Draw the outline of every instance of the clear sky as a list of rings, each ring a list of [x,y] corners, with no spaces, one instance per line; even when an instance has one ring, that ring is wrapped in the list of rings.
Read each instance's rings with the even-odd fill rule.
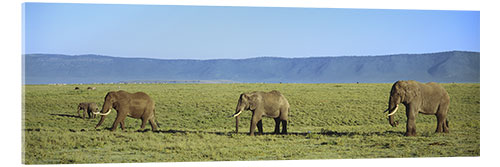
[[[25,3],[23,11],[24,43],[24,54],[43,53],[76,55],[85,54],[95,54],[122,57],[140,57],[170,59],[207,59],[230,58],[246,58],[266,56],[285,57],[350,56],[380,55],[406,53],[425,53],[455,50],[480,52],[480,11],[391,10],[312,8],[250,7],[177,6],[161,5],[126,5]]]

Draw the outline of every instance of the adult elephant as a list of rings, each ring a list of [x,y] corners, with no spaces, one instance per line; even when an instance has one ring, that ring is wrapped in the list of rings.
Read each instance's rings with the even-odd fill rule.
[[[275,127],[274,133],[277,134],[279,133],[279,127],[282,122],[282,134],[287,134],[287,124],[289,108],[289,104],[287,100],[279,91],[273,90],[274,91],[267,92],[257,91],[249,93],[245,93],[241,94],[236,108],[236,113],[230,117],[235,117],[236,121],[236,132],[238,132],[239,115],[245,110],[252,110],[252,115],[250,129],[250,135],[253,136],[256,125],[258,127],[259,133],[263,134],[262,121],[262,117],[265,116],[269,117],[274,118],[276,124]]]
[[[124,121],[127,116],[138,119],[142,119],[141,129],[139,130],[144,130],[146,123],[149,121],[153,131],[157,131],[157,125],[155,117],[155,103],[147,94],[143,92],[131,93],[121,90],[116,92],[114,91],[108,92],[106,96],[105,95],[105,100],[101,111],[94,113],[102,116],[99,122],[95,128],[98,128],[104,121],[106,117],[111,111],[112,108],[117,111],[117,116],[113,124],[111,131],[115,131],[119,123],[123,131],[125,127]]]
[[[78,116],[84,119],[87,112],[88,119],[89,118],[95,118],[95,114],[94,113],[98,111],[98,107],[96,103],[90,102],[81,102],[83,103],[79,103],[77,110]],[[80,111],[83,110],[82,115],[83,113],[83,118],[80,114]]]
[[[407,81],[398,81],[393,84],[390,94],[388,108],[385,112],[389,111],[388,118],[390,124],[394,127],[399,123],[394,121],[394,115],[396,112],[400,103],[404,104],[406,108],[407,123],[405,136],[416,136],[416,117],[418,113],[429,115],[435,115],[437,118],[437,127],[435,132],[438,133],[442,132],[449,133],[447,116],[450,100],[448,93],[444,88],[437,83],[432,82],[424,84],[413,80]]]

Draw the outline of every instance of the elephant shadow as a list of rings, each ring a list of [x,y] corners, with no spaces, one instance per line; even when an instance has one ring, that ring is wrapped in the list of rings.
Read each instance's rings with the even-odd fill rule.
[[[399,135],[403,135],[404,133],[405,132],[391,131],[392,130],[381,132],[343,132],[333,131],[327,130],[329,131],[316,132],[315,134],[330,136],[334,136],[339,137],[346,136],[350,137],[355,136],[386,136]],[[309,133],[302,133],[299,135],[306,135]]]
[[[232,134],[235,132],[220,132],[202,131],[198,131],[180,130],[170,129],[168,130],[162,130],[152,131],[155,133],[167,133],[174,134],[179,133],[183,134],[192,133],[197,133],[214,134],[223,136],[227,136]],[[135,132],[140,132],[142,133],[151,131],[151,129],[146,129],[144,130],[138,130]]]
[[[51,114],[49,115],[56,116],[64,117],[75,118],[80,118],[81,120],[81,117],[80,116],[65,114]]]
[[[196,133],[213,134],[223,136],[230,136],[236,134],[244,134],[248,135],[251,133],[247,132],[223,132],[205,131],[198,131],[180,130],[171,129],[169,130],[163,130],[153,131],[156,133],[169,133],[174,134],[179,133],[183,134],[190,133]],[[262,134],[257,133],[257,135],[275,135],[274,133],[270,132],[266,132]],[[150,131],[150,129],[146,129],[143,131],[138,130],[135,132],[146,132]]]
[[[349,137],[357,135],[362,136],[383,136],[402,135],[405,133],[403,132],[395,131],[373,132],[349,132],[327,131],[322,131],[320,132],[289,132],[286,134],[278,134],[281,135],[287,135],[306,136],[312,134],[338,137],[347,136]],[[223,132],[203,131],[199,131],[179,130],[172,129],[168,130],[163,130],[153,131],[156,133],[167,133],[174,134],[178,133],[182,134],[191,133],[198,133],[213,134],[223,136],[230,136],[236,134],[244,134],[248,135],[250,133],[248,132]],[[272,132],[265,132],[261,134],[257,133],[256,135],[277,135]],[[148,132],[152,130],[150,129],[146,129],[142,131],[138,130],[135,132]]]

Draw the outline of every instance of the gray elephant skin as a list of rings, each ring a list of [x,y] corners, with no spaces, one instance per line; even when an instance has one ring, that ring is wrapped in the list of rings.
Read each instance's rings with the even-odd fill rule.
[[[95,128],[98,128],[104,121],[106,117],[111,111],[112,108],[116,110],[117,116],[110,131],[115,131],[119,123],[122,130],[126,130],[125,129],[124,121],[127,116],[130,117],[143,120],[140,129],[141,131],[144,130],[146,123],[149,122],[151,126],[153,131],[157,131],[157,122],[155,118],[155,104],[153,100],[147,94],[143,92],[131,93],[121,90],[116,92],[114,91],[108,92],[105,98],[103,106],[101,111],[94,114],[102,115],[101,119]]]
[[[84,119],[85,119],[85,115],[87,114],[88,118],[94,118],[96,117],[94,113],[98,111],[98,105],[96,103],[90,102],[81,102],[83,103],[79,103],[77,110],[78,116]],[[80,111],[82,111],[83,109],[82,115],[83,113],[83,118],[80,114]]]
[[[437,83],[432,82],[424,83],[426,84],[411,80],[408,81],[398,81],[393,84],[390,94],[388,108],[388,109],[383,112],[389,111],[388,118],[390,125],[394,127],[399,123],[394,121],[394,116],[400,103],[404,104],[406,108],[407,123],[405,136],[416,136],[416,117],[419,112],[426,115],[435,115],[437,119],[437,124],[436,133],[449,133],[447,115],[450,102],[450,98],[446,90],[442,86]]]
[[[279,134],[279,127],[281,122],[282,128],[281,134],[287,134],[287,123],[289,110],[290,106],[287,100],[279,91],[273,90],[274,91],[267,92],[257,91],[249,93],[244,93],[240,95],[236,109],[236,113],[229,117],[235,117],[236,121],[236,132],[238,132],[239,115],[245,110],[249,110],[252,111],[252,115],[250,129],[250,135],[253,136],[254,135],[255,127],[257,126],[260,134],[263,134],[262,121],[263,116],[274,118],[276,124],[274,132],[275,134]]]

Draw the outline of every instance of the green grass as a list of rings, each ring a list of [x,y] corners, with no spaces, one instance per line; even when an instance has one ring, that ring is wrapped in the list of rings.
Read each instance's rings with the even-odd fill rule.
[[[399,127],[392,127],[388,124],[386,113],[382,113],[387,107],[389,92],[392,84],[125,84],[116,85],[24,85],[23,138],[23,162],[29,164],[154,162],[264,160],[313,159],[412,157],[480,156],[479,84],[442,84],[451,96],[451,104],[448,118],[450,122],[450,134],[435,134],[436,119],[434,115],[417,115],[417,137],[404,137],[406,119],[403,106],[395,116],[400,123]],[[86,119],[76,118],[77,105],[81,102],[96,102],[101,109],[106,92],[120,89],[131,92],[144,91],[155,100],[157,119],[160,124],[160,132],[137,132],[142,121],[130,118],[125,119],[126,132],[119,129],[114,133],[107,130],[112,124],[116,115],[114,110],[99,129],[94,128],[99,119]],[[288,99],[291,107],[288,126],[289,135],[269,135],[274,129],[274,119],[263,118],[265,135],[248,136],[251,111],[246,111],[240,115],[240,133],[234,133],[234,118],[226,118],[234,112],[240,93],[257,90],[268,91],[279,90]],[[72,90],[76,86],[83,88],[95,86],[98,90]],[[151,129],[148,123],[147,129]]]

